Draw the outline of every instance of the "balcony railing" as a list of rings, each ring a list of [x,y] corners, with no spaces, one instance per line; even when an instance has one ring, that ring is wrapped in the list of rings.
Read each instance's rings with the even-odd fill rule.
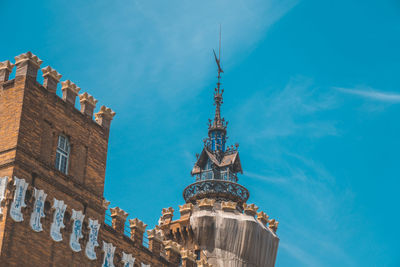
[[[199,181],[190,185],[184,189],[183,196],[186,202],[190,202],[195,203],[196,199],[207,198],[214,198],[224,200],[229,200],[234,201],[240,203],[244,203],[248,200],[249,196],[249,192],[246,188],[241,185],[237,183],[223,180],[205,180],[203,181]]]

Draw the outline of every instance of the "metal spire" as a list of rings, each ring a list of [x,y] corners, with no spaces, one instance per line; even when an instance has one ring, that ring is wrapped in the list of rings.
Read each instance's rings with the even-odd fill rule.
[[[224,119],[221,119],[221,116],[220,107],[223,102],[223,94],[224,90],[219,87],[221,87],[221,83],[220,81],[221,77],[221,73],[223,73],[223,71],[221,67],[221,24],[220,26],[219,51],[218,56],[218,58],[214,49],[213,50],[213,51],[215,59],[218,69],[217,83],[217,87],[215,88],[214,97],[214,104],[216,107],[214,120],[212,124],[211,126],[210,124],[210,130],[213,129],[219,128],[221,129],[225,129],[226,127],[224,124]]]

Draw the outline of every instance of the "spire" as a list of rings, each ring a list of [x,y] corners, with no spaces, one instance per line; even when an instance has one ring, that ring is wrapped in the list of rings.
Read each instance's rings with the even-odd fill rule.
[[[214,92],[214,105],[216,106],[214,120],[211,124],[211,120],[209,120],[209,134],[213,131],[218,130],[226,131],[226,124],[224,118],[221,118],[221,105],[223,102],[223,94],[224,90],[222,89],[221,88],[221,73],[223,73],[221,66],[221,24],[220,26],[220,30],[219,49],[218,58],[217,56],[214,49],[213,50],[214,55],[216,63],[218,68],[217,85]]]

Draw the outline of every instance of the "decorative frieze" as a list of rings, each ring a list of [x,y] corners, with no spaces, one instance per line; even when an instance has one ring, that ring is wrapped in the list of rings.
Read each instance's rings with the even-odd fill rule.
[[[19,222],[23,221],[23,215],[21,211],[21,207],[26,207],[25,200],[26,191],[28,186],[28,184],[24,179],[20,179],[16,177],[14,177],[14,183],[15,189],[13,202],[11,204],[10,211],[10,215],[13,220],[17,222]]]
[[[222,200],[221,205],[222,210],[227,211],[235,211],[237,208],[237,203],[232,201],[223,201]]]
[[[43,190],[39,190],[36,188],[34,188],[34,193],[35,201],[33,211],[31,215],[30,221],[30,225],[32,229],[36,232],[40,232],[43,230],[41,222],[41,218],[45,217],[44,210],[44,205],[47,195]]]
[[[197,205],[198,203],[199,208],[211,208],[213,207],[215,203],[215,199],[201,198],[203,199],[197,200]]]
[[[122,252],[122,259],[121,261],[123,262],[123,266],[126,267],[134,267],[135,258],[130,254],[126,254],[125,252]]]
[[[86,256],[91,260],[95,260],[97,258],[96,255],[95,249],[98,245],[99,247],[98,240],[98,235],[100,227],[100,225],[98,222],[98,220],[93,220],[89,218],[89,223],[88,227],[90,231],[89,232],[89,237],[88,241],[86,245],[85,252]]]
[[[82,228],[83,220],[85,216],[82,212],[83,211],[77,211],[73,209],[72,210],[72,218],[73,222],[72,227],[72,232],[70,236],[70,245],[71,249],[75,252],[77,252],[81,251],[81,246],[79,242],[79,239],[83,237],[82,232]]]
[[[58,200],[54,197],[53,204],[53,209],[55,210],[53,216],[53,221],[50,228],[50,235],[53,240],[57,242],[59,242],[63,240],[62,235],[60,231],[60,229],[65,227],[64,223],[63,222],[65,211],[67,207],[63,200]]]
[[[257,215],[257,213],[258,207],[254,204],[248,204],[244,203],[243,205],[244,211],[244,213],[248,215],[253,216]]]
[[[113,264],[114,256],[114,255],[116,247],[111,244],[103,241],[103,247],[104,257],[102,267],[114,267],[114,262]]]

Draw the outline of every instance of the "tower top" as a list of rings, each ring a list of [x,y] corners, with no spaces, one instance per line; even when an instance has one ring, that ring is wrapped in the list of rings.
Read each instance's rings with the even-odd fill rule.
[[[214,104],[216,108],[215,111],[214,121],[209,120],[209,134],[210,136],[213,131],[222,131],[226,132],[227,121],[226,123],[224,119],[225,118],[221,118],[221,113],[220,109],[223,102],[223,94],[224,90],[222,89],[221,88],[221,73],[223,73],[223,71],[221,65],[221,25],[220,28],[219,45],[218,58],[215,51],[213,48],[214,57],[218,68],[217,85],[214,92]]]

